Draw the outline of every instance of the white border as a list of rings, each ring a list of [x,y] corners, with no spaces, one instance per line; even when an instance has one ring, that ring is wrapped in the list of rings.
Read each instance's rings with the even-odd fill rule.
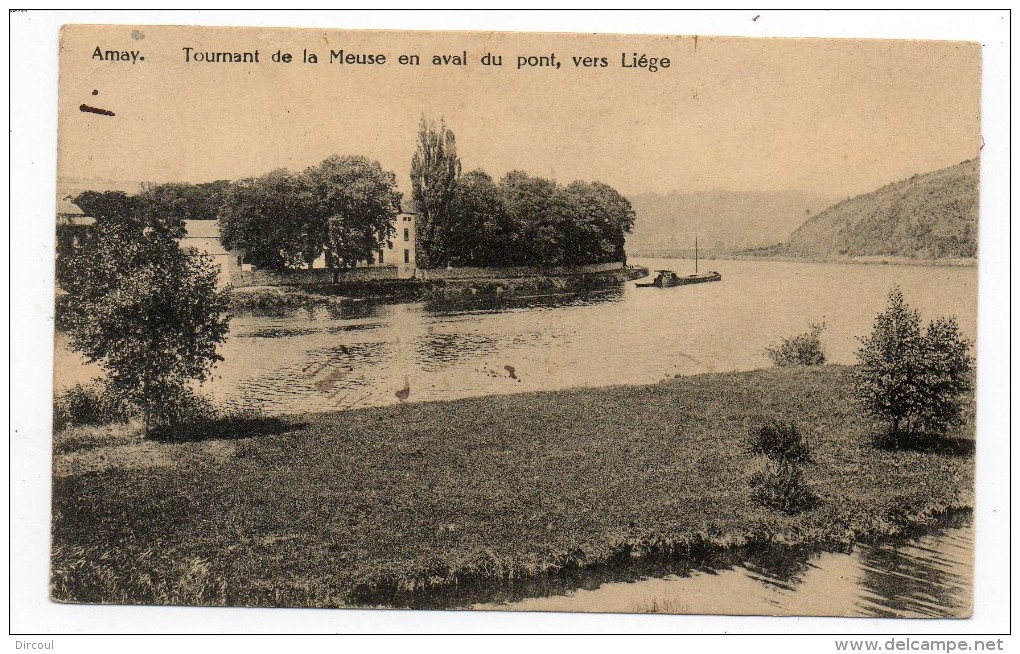
[[[725,12],[469,12],[324,11],[310,12],[132,11],[67,11],[11,15],[11,228],[9,248],[11,272],[11,491],[12,507],[11,630],[18,633],[172,632],[195,633],[519,632],[854,633],[984,633],[1008,631],[1009,485],[1009,340],[1007,298],[1009,291],[1009,12],[788,12],[760,9]],[[979,323],[979,415],[976,598],[974,619],[963,621],[930,621],[847,619],[440,612],[214,609],[64,606],[50,603],[46,595],[48,556],[50,473],[49,427],[52,364],[53,230],[56,143],[57,41],[59,25],[66,23],[187,24],[410,29],[457,29],[730,35],[949,39],[979,41],[984,45],[983,127]],[[156,642],[122,638],[57,638],[58,642],[86,650],[119,651]],[[783,651],[835,650],[830,639],[784,639]],[[738,638],[742,648],[770,649],[775,640],[754,643]],[[308,639],[286,644],[313,649],[330,644]],[[218,648],[256,644],[211,641]],[[262,647],[286,646],[281,640],[260,641]],[[175,639],[164,647],[192,646]]]

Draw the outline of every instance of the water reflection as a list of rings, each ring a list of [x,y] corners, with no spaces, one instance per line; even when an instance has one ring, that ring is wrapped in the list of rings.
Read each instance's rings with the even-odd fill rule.
[[[970,592],[973,569],[973,550],[972,533],[965,530],[948,530],[938,538],[927,537],[915,542],[897,542],[875,546],[862,546],[860,554],[860,566],[862,573],[858,582],[863,592],[856,606],[862,614],[877,617],[939,617],[945,615],[945,607],[953,605],[966,610],[970,605]]]
[[[246,307],[232,312],[235,318],[275,318],[313,321],[326,319],[331,320],[347,320],[371,317],[377,314],[380,308],[385,303],[374,299],[351,299],[337,299],[327,304],[319,304],[308,306],[282,306],[274,305]]]
[[[676,565],[641,563],[624,570],[603,570],[569,574],[543,585],[532,583],[520,586],[519,592],[507,588],[484,597],[478,595],[471,608],[495,610],[690,613],[702,614],[859,616],[874,617],[963,617],[970,613],[973,566],[973,524],[970,512],[952,515],[943,526],[915,538],[903,537],[872,545],[859,545],[847,553],[819,552],[804,548],[777,548],[751,553],[740,551]],[[531,596],[521,599],[521,592]]]
[[[472,293],[470,289],[459,289],[445,294],[432,297],[424,302],[425,312],[439,316],[451,316],[468,313],[478,313],[495,314],[511,311],[530,309],[552,309],[576,306],[589,306],[607,302],[618,302],[623,299],[625,284],[620,283],[607,287],[575,292],[519,293]]]

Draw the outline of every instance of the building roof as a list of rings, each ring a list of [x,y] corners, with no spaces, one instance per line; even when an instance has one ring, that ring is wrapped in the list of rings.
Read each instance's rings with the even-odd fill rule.
[[[71,196],[63,196],[57,198],[57,214],[69,216],[85,216],[84,212],[76,205],[71,200]]]
[[[186,238],[213,238],[218,239],[220,235],[218,221],[214,220],[185,220]]]

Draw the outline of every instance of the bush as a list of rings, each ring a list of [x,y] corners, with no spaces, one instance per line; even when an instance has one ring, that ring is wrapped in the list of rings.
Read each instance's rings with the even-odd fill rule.
[[[751,455],[761,455],[778,462],[785,461],[799,463],[807,463],[811,461],[810,446],[798,431],[794,422],[784,422],[776,418],[759,418],[753,426],[749,429],[746,443],[748,451]]]
[[[955,317],[940,317],[935,319],[922,331],[919,312],[907,305],[900,290],[896,287],[889,293],[887,309],[877,316],[872,333],[861,340],[862,346],[858,352],[859,364],[855,370],[857,400],[866,414],[888,422],[890,437],[899,443],[919,436],[942,436],[962,422],[964,402],[963,393],[971,389],[971,373],[974,363],[968,352],[973,343],[961,336]]]
[[[165,394],[152,404],[150,418],[157,427],[169,427],[212,420],[216,418],[219,412],[207,397],[194,392],[192,389],[186,387],[170,394]]]
[[[763,468],[753,473],[749,479],[753,500],[767,509],[792,514],[814,507],[818,502],[817,498],[804,483],[803,476],[804,465],[813,461],[809,444],[799,432],[793,422],[785,422],[773,417],[757,418],[748,431],[746,446],[748,453],[753,456],[763,456],[766,460]]]
[[[77,384],[65,390],[55,397],[53,424],[55,432],[71,426],[94,425],[102,425],[118,422],[127,422],[131,415],[129,407],[123,402],[117,399],[102,382],[94,381],[88,384]]]
[[[788,514],[796,514],[814,507],[818,504],[818,498],[805,484],[803,478],[803,466],[799,462],[784,460],[767,460],[764,469],[752,474],[749,480],[754,501],[767,509]]]
[[[767,347],[765,353],[777,367],[823,365],[826,360],[819,337],[825,327],[824,323],[817,324],[811,323],[808,332],[784,339],[780,344]]]

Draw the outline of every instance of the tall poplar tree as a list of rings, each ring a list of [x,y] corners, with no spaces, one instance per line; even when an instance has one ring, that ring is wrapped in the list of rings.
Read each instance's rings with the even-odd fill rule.
[[[442,117],[438,128],[422,114],[420,121],[417,149],[412,158],[411,167],[412,197],[418,214],[416,234],[416,252],[417,266],[425,268],[441,267],[446,264],[446,248],[451,226],[451,207],[456,189],[456,183],[461,173],[461,165],[457,152],[454,134],[446,126]]]

